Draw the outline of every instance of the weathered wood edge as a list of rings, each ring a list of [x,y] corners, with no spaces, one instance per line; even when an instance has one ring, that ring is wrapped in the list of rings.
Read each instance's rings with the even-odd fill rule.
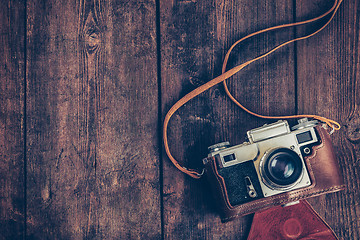
[[[25,190],[24,167],[24,104],[25,50],[25,5],[24,1],[1,1],[0,6],[0,44],[1,48],[0,53],[0,103],[0,191],[0,239],[23,239],[25,232]]]

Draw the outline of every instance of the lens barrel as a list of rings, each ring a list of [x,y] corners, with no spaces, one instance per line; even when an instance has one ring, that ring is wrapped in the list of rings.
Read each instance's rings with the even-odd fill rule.
[[[287,188],[295,184],[302,175],[303,169],[303,165],[301,159],[296,152],[286,148],[278,148],[269,152],[265,157],[262,167],[262,174],[265,181],[270,187],[279,188]]]

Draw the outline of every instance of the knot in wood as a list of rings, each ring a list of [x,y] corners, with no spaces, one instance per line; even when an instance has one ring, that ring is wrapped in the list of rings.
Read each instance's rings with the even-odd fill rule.
[[[101,43],[101,41],[100,34],[97,32],[93,32],[89,34],[86,34],[85,37],[85,41],[87,52],[91,54],[92,53],[98,48]]]
[[[198,87],[204,84],[206,82],[198,77],[194,77],[190,76],[189,79],[190,82],[193,86]]]
[[[94,17],[94,13],[90,12],[85,21],[84,28],[84,38],[86,51],[90,54],[94,53],[99,47],[102,41],[101,40],[101,34],[100,27],[97,20]]]
[[[352,117],[352,118],[348,120],[346,127],[347,131],[347,136],[348,140],[354,143],[356,143],[360,142],[360,120],[359,116],[355,116],[357,117]]]

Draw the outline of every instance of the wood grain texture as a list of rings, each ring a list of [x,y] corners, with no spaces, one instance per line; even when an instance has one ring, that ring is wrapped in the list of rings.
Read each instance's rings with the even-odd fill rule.
[[[292,2],[286,1],[218,1],[160,1],[161,45],[161,66],[163,114],[181,97],[196,87],[221,73],[221,65],[225,52],[236,40],[254,31],[279,24],[291,22],[293,18]],[[170,148],[173,154],[182,164],[191,168],[201,168],[201,159],[207,155],[207,146],[226,140],[238,145],[245,140],[246,130],[263,125],[266,121],[249,116],[235,106],[225,95],[221,86],[216,86],[188,103],[175,114],[169,125]],[[206,181],[193,180],[174,169],[165,156],[164,161],[164,199],[164,239],[245,239],[251,223],[251,215],[225,224],[221,224]],[[288,47],[274,55],[249,67],[229,80],[229,87],[236,97],[249,108],[262,114],[291,114],[295,112],[294,47]],[[293,37],[293,29],[272,34],[266,34],[247,42],[236,48],[230,59],[229,67],[233,67],[264,52]]]
[[[155,2],[151,1],[112,1],[28,1],[27,96],[27,154],[28,158],[27,179],[28,239],[160,239],[160,197],[158,139],[157,130],[158,106],[156,60]]]
[[[0,179],[0,239],[245,239],[251,225],[251,215],[226,223],[221,223],[206,180],[193,180],[178,171],[161,151],[159,120],[178,99],[198,86],[221,74],[221,64],[227,49],[238,39],[257,30],[318,15],[330,7],[332,1],[246,0],[172,0],[123,1],[119,0],[34,0],[30,1],[1,1],[0,6]],[[345,0],[333,22],[321,33],[307,40],[287,47],[248,67],[228,80],[229,89],[241,103],[258,113],[274,115],[301,113],[317,114],[340,121],[344,128],[332,136],[347,187],[345,191],[311,199],[310,202],[341,239],[360,239],[360,157],[360,101],[359,68],[360,5],[357,1]],[[226,140],[238,145],[244,141],[246,131],[270,121],[255,118],[238,109],[225,95],[222,86],[215,86],[188,103],[172,116],[169,127],[170,149],[176,158],[187,167],[201,169],[201,159],[206,156],[208,146]],[[228,69],[257,56],[285,41],[318,28],[321,22],[312,25],[272,32],[251,39],[236,47],[230,57]]]
[[[333,21],[323,32],[308,40],[298,43],[297,52],[298,66],[297,70],[299,97],[299,113],[314,113],[340,121],[342,129],[332,135],[333,141],[347,187],[345,191],[308,200],[312,205],[334,230],[340,239],[360,239],[360,177],[359,158],[360,154],[359,147],[359,126],[360,121],[359,108],[359,97],[360,91],[358,82],[360,77],[359,72],[359,29],[360,6],[358,1],[344,1]],[[297,3],[297,15],[309,16],[317,14],[325,9],[329,8],[332,2],[323,2],[322,5],[314,4],[309,1],[303,1]]]
[[[24,171],[24,87],[25,66],[24,62],[25,56],[25,4],[21,1],[1,1],[0,4],[0,101],[0,239],[23,239],[25,230],[25,198],[24,194],[25,190]]]

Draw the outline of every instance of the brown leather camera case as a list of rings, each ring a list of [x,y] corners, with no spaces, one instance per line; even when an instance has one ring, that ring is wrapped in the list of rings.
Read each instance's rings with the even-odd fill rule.
[[[220,211],[220,216],[223,222],[229,221],[239,216],[245,215],[269,208],[273,206],[282,205],[287,203],[320,195],[339,191],[345,188],[339,169],[338,161],[336,159],[330,137],[326,129],[320,126],[316,127],[322,142],[318,145],[313,147],[313,153],[304,159],[311,179],[312,184],[307,187],[256,200],[235,206],[232,206],[229,201],[225,185],[224,179],[219,175],[215,157],[209,157],[207,162],[205,165],[205,171],[214,196]]]

